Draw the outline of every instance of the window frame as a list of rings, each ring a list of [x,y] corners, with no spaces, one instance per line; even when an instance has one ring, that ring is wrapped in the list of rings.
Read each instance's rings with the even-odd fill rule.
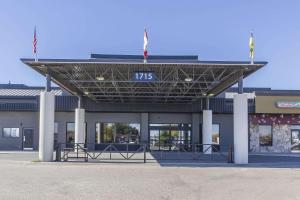
[[[65,143],[67,144],[71,144],[75,143],[75,122],[69,121],[67,121],[65,125],[66,129],[65,130]],[[74,123],[74,142],[70,143],[67,142],[68,125],[70,123]],[[87,141],[88,133],[87,135],[88,127],[87,122],[85,122],[85,143],[87,143]]]
[[[221,143],[221,124],[219,123],[212,123],[212,144],[215,145],[220,145]],[[218,130],[219,128],[218,132],[219,138],[219,143],[217,144],[213,144],[213,127],[214,125],[218,125]]]
[[[137,122],[102,122],[98,121],[96,122],[95,123],[95,141],[94,141],[96,145],[99,144],[104,144],[109,143],[104,141],[104,135],[103,137],[103,141],[100,139],[101,142],[99,143],[97,143],[97,125],[99,122],[100,126],[99,125],[100,132],[100,138],[102,138],[102,135],[101,137],[103,131],[102,130],[102,124],[124,124],[128,125],[132,124],[139,125],[138,136],[138,140],[137,144],[141,143],[141,123]],[[125,142],[130,144],[129,141],[127,141]],[[114,143],[113,141],[112,143]],[[117,142],[116,144],[118,144]]]
[[[261,126],[266,126],[271,128],[271,133],[270,131],[271,136],[271,140],[270,144],[261,144],[261,133],[259,130],[259,146],[262,147],[269,147],[273,146],[273,125],[271,124],[259,124],[258,127],[259,125],[258,130],[260,127]]]
[[[5,138],[20,138],[20,128],[14,127],[3,127],[2,130],[2,137]],[[11,132],[12,133],[12,129],[18,129],[18,136],[14,137],[16,136],[12,136]],[[9,136],[5,136],[4,133],[4,129],[10,129],[10,131]]]

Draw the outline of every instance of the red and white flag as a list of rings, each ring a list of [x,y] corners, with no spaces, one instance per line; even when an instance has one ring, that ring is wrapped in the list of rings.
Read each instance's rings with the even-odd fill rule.
[[[144,59],[145,61],[148,57],[147,44],[148,46],[148,35],[146,30],[145,28],[144,35],[144,44],[143,48],[144,50]]]
[[[37,40],[36,27],[35,27],[34,31],[33,46],[33,52],[35,56],[35,61],[37,61]]]

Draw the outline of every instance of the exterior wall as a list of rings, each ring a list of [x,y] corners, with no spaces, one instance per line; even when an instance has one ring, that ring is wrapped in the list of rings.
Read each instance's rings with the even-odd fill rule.
[[[148,139],[149,133],[146,120],[148,120],[148,124],[155,123],[188,123],[192,124],[192,143],[200,143],[201,139],[200,138],[201,131],[200,127],[202,123],[202,113],[109,113],[87,112],[85,117],[87,124],[87,143],[95,143],[95,127],[97,122],[112,122],[135,123],[139,123],[141,126],[141,138],[145,138]],[[5,127],[20,128],[20,135],[22,135],[22,128],[34,128],[34,149],[38,150],[39,132],[39,112],[10,112],[6,111],[4,112],[0,112],[0,150],[22,150],[22,137],[16,138],[4,138],[2,129]],[[213,123],[220,124],[220,137],[221,151],[227,151],[229,144],[233,144],[233,121],[232,114],[213,114]],[[55,121],[58,125],[58,142],[62,143],[66,143],[66,127],[68,122],[75,122],[75,112],[55,112]],[[91,145],[90,148],[94,148]]]
[[[233,145],[233,115],[231,114],[213,114],[213,124],[219,124],[220,130],[220,150],[223,152],[227,152],[229,147],[229,145]]]
[[[22,150],[23,148],[23,129],[26,128],[33,128],[34,132],[34,138],[33,143],[35,148],[36,147],[38,143],[38,114],[35,112],[6,112],[1,111],[0,114],[0,150]],[[3,128],[19,128],[19,133],[20,137],[14,138],[9,138],[3,137]]]
[[[293,101],[300,102],[300,97],[298,96],[257,96],[255,99],[255,113],[263,113],[290,114],[298,114],[300,113],[300,109],[298,108],[278,108],[275,104],[279,101],[288,101],[286,102]]]
[[[172,113],[150,113],[149,116],[149,124],[156,123],[156,124],[163,123],[192,123],[192,114],[188,114]]]
[[[250,152],[273,152],[284,153],[291,152],[291,129],[296,126],[300,125],[300,115],[293,114],[289,115],[277,114],[258,114],[250,116],[249,135],[250,139],[249,144]],[[272,125],[272,146],[260,146],[259,135],[260,137],[259,126],[262,125]]]

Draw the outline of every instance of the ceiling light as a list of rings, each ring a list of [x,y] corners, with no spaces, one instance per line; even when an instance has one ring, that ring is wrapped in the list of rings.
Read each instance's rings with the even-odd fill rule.
[[[98,76],[97,75],[96,80],[100,81],[104,81],[105,80],[103,76]]]
[[[187,82],[189,82],[193,81],[193,79],[189,77],[185,78],[186,83]]]
[[[211,93],[209,94],[207,95],[209,96],[213,96],[215,94]]]
[[[89,95],[89,92],[88,91],[84,91],[85,96],[86,95]]]

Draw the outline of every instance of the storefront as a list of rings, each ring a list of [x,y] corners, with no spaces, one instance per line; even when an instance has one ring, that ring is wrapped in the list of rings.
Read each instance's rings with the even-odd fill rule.
[[[268,62],[230,61],[206,61],[198,60],[198,56],[149,56],[146,61],[141,55],[117,55],[93,54],[87,59],[43,59],[37,60],[30,58],[21,59],[22,62],[45,77],[45,90],[32,98],[33,102],[32,108],[28,108],[24,105],[26,113],[35,112],[33,123],[29,126],[33,127],[33,135],[32,147],[39,150],[39,158],[43,161],[52,161],[53,149],[56,143],[83,144],[90,150],[97,150],[102,144],[115,143],[148,144],[151,150],[177,150],[178,146],[183,150],[191,150],[191,145],[203,143],[204,153],[211,154],[214,149],[210,147],[215,145],[222,151],[227,151],[230,145],[234,145],[235,157],[235,162],[241,164],[248,164],[248,115],[253,106],[243,91],[243,79],[265,66]],[[238,91],[234,94],[232,99],[219,98],[218,95],[238,82]],[[57,97],[52,91],[51,82],[55,83],[63,90],[69,93],[69,97]],[[17,148],[22,148],[22,137],[17,137],[16,129],[4,129],[5,136],[15,137],[19,143]],[[23,122],[18,122],[12,128],[19,127],[23,129]],[[10,121],[4,113],[0,113],[5,121]],[[25,135],[30,135],[28,130]]]
[[[299,152],[300,148],[300,101],[300,93],[296,91],[274,91],[264,92],[257,92],[255,100],[256,109],[255,110],[255,114],[249,116],[249,142],[250,152],[273,152],[282,153]]]

